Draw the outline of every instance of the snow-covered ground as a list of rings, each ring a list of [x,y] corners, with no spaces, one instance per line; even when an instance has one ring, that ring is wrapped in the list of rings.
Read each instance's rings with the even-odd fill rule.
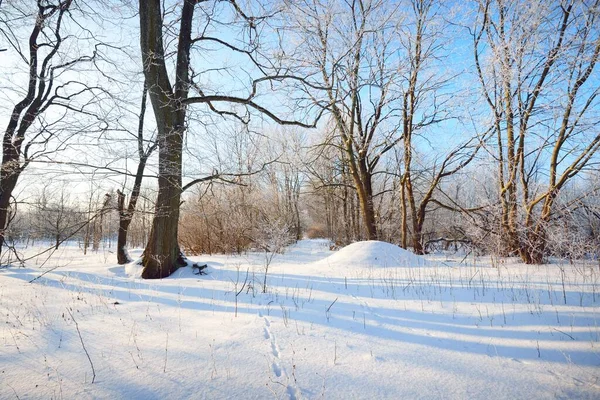
[[[238,256],[210,256],[193,258],[209,264],[209,275],[196,277],[189,268],[180,269],[173,277],[159,281],[139,280],[135,266],[115,266],[115,255],[108,252],[84,255],[74,247],[61,248],[49,261],[32,260],[23,268],[0,269],[0,398],[95,398],[179,399],[184,398],[280,398],[373,399],[442,398],[447,399],[600,398],[600,297],[600,269],[598,264],[527,266],[509,261],[491,263],[487,260],[438,257],[420,258],[386,243],[362,242],[332,253],[326,240],[304,240],[274,258],[263,294],[264,254]]]

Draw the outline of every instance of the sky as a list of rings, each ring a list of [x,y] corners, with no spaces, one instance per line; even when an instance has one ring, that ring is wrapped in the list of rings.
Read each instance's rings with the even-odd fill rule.
[[[82,3],[89,15],[80,20],[80,26],[70,23],[67,27],[79,37],[88,37],[87,43],[69,40],[70,44],[65,46],[69,56],[86,53],[90,49],[89,44],[98,41],[108,42],[112,47],[101,48],[109,61],[100,64],[105,75],[98,74],[89,64],[76,71],[71,71],[60,77],[63,81],[78,79],[104,86],[118,97],[118,102],[108,98],[102,103],[101,112],[110,122],[109,136],[113,139],[107,143],[101,134],[92,129],[93,121],[88,117],[74,116],[68,117],[71,128],[77,128],[79,124],[88,131],[78,132],[74,141],[69,141],[58,155],[62,160],[109,166],[116,169],[134,169],[136,148],[131,135],[121,130],[136,131],[142,80],[138,46],[137,21],[134,8],[115,2],[110,2],[103,8],[91,11],[93,3]],[[436,78],[439,71],[455,78],[441,91],[451,97],[449,104],[453,118],[428,130],[417,142],[423,158],[435,158],[436,154],[453,147],[482,128],[482,122],[489,119],[489,114],[478,95],[480,88],[472,68],[472,43],[467,27],[472,21],[471,9],[466,11],[456,3],[446,3],[439,9],[447,23],[440,32],[449,38],[442,51],[443,58],[436,62],[431,77]],[[197,177],[212,172],[227,156],[227,140],[239,127],[208,112],[204,106],[192,105],[190,109],[190,124],[185,147],[192,156],[185,168],[186,175]],[[194,72],[199,74],[199,82],[204,90],[245,96],[248,92],[249,75],[255,76],[256,69],[250,66],[246,58],[211,45],[204,45],[201,50],[194,51]],[[26,75],[23,69],[24,64],[13,49],[0,53],[0,63],[3,67],[0,76],[0,125],[6,126],[11,106],[22,94]],[[67,175],[65,166],[34,164],[32,169],[24,176],[26,185],[44,183],[38,178],[49,171],[54,171],[52,180],[59,181],[63,178],[72,185],[73,191],[83,193],[89,189],[88,174],[82,177],[79,169]],[[265,87],[261,87],[265,94],[258,97],[259,102],[283,114],[290,110],[281,92],[274,92]],[[234,40],[240,32],[219,22],[214,34],[229,41]],[[257,132],[278,130],[271,121],[254,116],[252,130]],[[102,181],[102,171],[96,171],[97,184],[114,188],[122,185],[123,178],[110,173],[107,182]],[[146,116],[146,137],[151,136],[154,130],[151,108],[149,104]],[[26,37],[29,26],[20,21],[23,26],[13,31],[19,36]],[[62,114],[51,112],[45,115],[46,123]],[[325,119],[311,135],[318,136],[324,128]],[[8,3],[2,6],[3,19],[12,4]],[[0,47],[6,47],[6,37],[0,37]],[[150,163],[149,176],[155,173],[154,163]],[[217,10],[215,15],[222,15],[223,10]],[[591,82],[599,82],[598,74]],[[167,41],[171,50],[174,41]],[[202,16],[202,10],[197,10],[197,16]],[[167,22],[172,19],[170,13]],[[221,154],[214,149],[221,149]]]

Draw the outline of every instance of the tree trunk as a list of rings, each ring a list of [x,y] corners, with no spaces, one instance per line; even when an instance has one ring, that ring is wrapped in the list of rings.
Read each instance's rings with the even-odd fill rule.
[[[296,222],[296,240],[298,241],[302,239],[302,227],[300,219],[300,214],[298,202],[297,198],[296,201],[294,205],[295,218]]]
[[[145,114],[148,88],[144,83],[140,110],[140,114],[138,120],[138,154],[140,158],[137,169],[130,199],[127,209],[125,209],[125,195],[122,191],[117,191],[118,199],[119,225],[117,247],[117,258],[118,264],[125,264],[131,261],[126,249],[127,245],[128,228],[133,218],[140,192],[145,168],[148,158],[154,150],[156,144],[151,145],[146,152],[144,149],[144,142],[143,135]]]
[[[358,154],[358,161],[352,151],[352,145],[350,141],[346,140],[346,153],[349,159],[349,167],[350,171],[356,191],[364,225],[364,230],[367,240],[378,240],[378,233],[374,207],[372,187],[372,176],[367,166],[367,162],[363,154]]]
[[[405,183],[406,197],[408,201],[408,208],[410,212],[410,216],[412,228],[412,235],[411,240],[413,247],[413,251],[417,254],[423,254],[423,250],[421,240],[422,221],[419,221],[418,209],[415,198],[414,193],[414,189],[412,185],[411,175],[409,169],[405,178]]]
[[[425,253],[424,245],[423,228],[425,219],[426,209],[427,203],[422,202],[419,208],[416,216],[413,220],[413,233],[412,237],[413,253],[420,255],[424,255]]]
[[[362,235],[362,229],[361,224],[360,213],[359,198],[358,193],[356,193],[353,200],[352,204],[354,213],[353,215],[354,233],[354,240],[362,240],[363,236]]]
[[[178,232],[179,210],[181,194],[181,172],[182,130],[174,130],[159,141],[159,174],[158,183],[159,189],[153,222],[149,240],[144,252],[143,261],[144,269],[141,278],[148,279],[160,279],[170,275],[184,263],[179,262],[180,252],[178,241]],[[162,136],[159,130],[159,135]]]
[[[99,250],[102,233],[102,227],[98,220],[95,220],[94,222],[93,241],[92,246],[92,250],[96,252]]]
[[[120,218],[119,225],[118,237],[117,242],[117,260],[119,265],[125,264],[131,261],[126,249],[128,228],[131,219]]]
[[[365,174],[363,182],[355,180],[355,184],[357,185],[357,191],[363,218],[365,231],[367,240],[378,240],[378,235],[375,215],[372,191],[370,179],[370,175]]]
[[[522,244],[519,250],[519,254],[523,262],[527,264],[544,264],[544,256],[547,244],[546,241],[545,230],[542,226],[538,226],[536,229],[528,234],[526,243]]]
[[[11,171],[9,167],[5,167],[11,165],[11,161],[5,161],[6,157],[4,157],[2,166],[0,170],[0,254],[2,254],[3,245],[5,240],[6,230],[8,228],[10,200],[18,179],[19,173],[15,171]]]
[[[189,85],[189,57],[191,42],[191,32],[195,1],[185,0],[182,9],[178,42],[175,85],[171,85],[166,65],[162,34],[163,26],[161,0],[139,0],[140,26],[140,41],[145,78],[158,130],[157,138],[159,153],[158,195],[150,237],[144,252],[142,263],[144,267],[142,277],[146,279],[159,279],[170,275],[183,264],[178,242],[179,209],[182,190],[182,147],[185,128],[185,115],[186,111],[183,101],[187,98]]]
[[[525,226],[526,232],[525,236],[526,240],[523,241],[519,249],[519,254],[524,263],[529,264],[543,264],[547,245],[546,229],[552,215],[552,207],[555,199],[559,191],[549,191],[542,206],[541,215],[536,218],[533,213],[533,206],[528,207],[526,211]],[[535,218],[535,225],[533,222]]]
[[[417,232],[413,234],[412,242],[413,248],[413,252],[418,255],[422,255],[425,254],[423,245],[421,237],[421,232]]]
[[[406,194],[406,190],[405,186],[404,179],[402,179],[401,186],[401,242],[401,247],[406,250],[408,246],[408,222],[407,213]]]
[[[126,250],[128,229],[131,219],[126,212],[124,208],[125,195],[122,191],[117,191],[118,201],[119,222],[119,226],[117,244],[117,258],[118,264],[125,264],[131,261],[128,255]]]

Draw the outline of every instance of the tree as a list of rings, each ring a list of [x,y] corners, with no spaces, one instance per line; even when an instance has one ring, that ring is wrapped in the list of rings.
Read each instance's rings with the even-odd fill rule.
[[[221,1],[206,1],[184,0],[176,23],[167,30],[163,30],[164,18],[160,0],[140,1],[139,6],[142,60],[148,92],[157,125],[157,138],[159,154],[158,191],[155,214],[148,244],[145,249],[142,262],[144,266],[142,277],[149,279],[163,278],[175,271],[183,262],[177,239],[182,187],[182,150],[186,128],[186,110],[190,104],[205,104],[211,112],[244,120],[244,114],[236,113],[235,109],[220,109],[218,103],[243,106],[246,110],[252,109],[283,125],[290,124],[308,127],[315,125],[281,118],[255,101],[259,85],[293,78],[273,64],[262,64],[256,60],[260,54],[257,48],[258,27],[268,19],[268,15],[256,17],[245,13],[235,0]],[[250,81],[248,96],[242,97],[211,93],[196,80],[199,74],[193,73],[192,48],[199,45],[216,47],[223,51],[230,51],[249,60],[260,77]],[[241,33],[234,28],[241,23],[242,36],[246,42],[240,46],[213,35],[215,31],[215,24],[225,24],[214,20],[216,15],[232,21],[228,27],[234,31],[232,36]],[[170,78],[163,35],[175,30],[176,48],[172,49],[175,60],[173,68],[174,76]],[[193,24],[196,7],[201,7],[201,25],[197,30],[197,35],[193,37]],[[190,90],[194,90],[194,96],[189,96]],[[274,72],[270,76],[267,71]]]
[[[434,196],[442,181],[460,171],[472,161],[480,148],[478,140],[471,139],[444,153],[439,151],[441,161],[436,159],[432,167],[420,166],[421,187],[415,187],[416,176],[414,169],[415,141],[422,132],[433,127],[450,118],[456,118],[458,113],[451,117],[448,108],[449,93],[444,93],[444,89],[449,85],[450,78],[445,75],[441,64],[445,58],[442,34],[450,27],[441,21],[440,15],[445,9],[432,0],[410,0],[411,10],[410,21],[415,21],[402,27],[402,41],[406,59],[406,74],[401,104],[402,126],[403,162],[404,169],[401,180],[401,219],[402,247],[407,248],[409,239],[409,220],[411,229],[410,240],[414,253],[424,254],[424,239],[423,230],[428,208],[432,202],[441,203]]]
[[[73,233],[79,229],[82,224],[83,218],[76,208],[64,186],[52,191],[49,187],[44,187],[35,204],[34,220],[32,222],[39,236],[53,241],[55,249],[58,249],[61,243],[66,239],[71,237]]]
[[[267,142],[262,148],[266,150],[264,168],[269,187],[267,191],[274,200],[271,213],[284,221],[287,226],[291,229],[296,240],[301,239],[302,231],[300,212],[300,197],[303,178],[300,170],[304,137],[298,132],[287,131],[281,132],[276,132],[274,137],[266,137]]]
[[[10,46],[11,53],[26,65],[28,70],[25,94],[18,99],[12,108],[7,126],[4,132],[2,147],[2,164],[0,168],[0,253],[4,243],[5,233],[8,226],[11,203],[14,190],[22,173],[33,160],[51,152],[49,144],[57,135],[75,135],[83,129],[90,130],[99,129],[93,126],[101,123],[94,112],[92,99],[103,92],[101,88],[70,79],[68,72],[76,69],[78,65],[98,60],[101,56],[98,43],[90,49],[90,55],[79,56],[74,58],[69,55],[69,43],[77,39],[65,33],[67,23],[75,18],[76,10],[72,0],[48,1],[38,0],[34,11],[30,15],[27,7],[18,7],[12,4],[4,6],[0,11],[5,15],[0,26],[0,32]],[[90,116],[93,122],[84,127],[66,118],[71,113]],[[31,24],[26,46],[22,42],[23,38],[19,36],[23,29],[12,25],[17,21],[24,21]],[[64,146],[67,140],[63,137],[60,145]]]
[[[357,0],[345,2],[322,2],[315,0],[305,0],[297,2],[288,2],[291,9],[290,27],[297,31],[299,38],[292,43],[301,43],[295,50],[290,50],[294,57],[301,59],[314,83],[307,94],[312,103],[328,111],[332,121],[332,133],[336,137],[328,142],[340,148],[359,201],[366,238],[371,241],[378,238],[377,219],[374,204],[373,176],[383,156],[402,139],[395,102],[401,97],[395,86],[401,74],[400,61],[397,55],[400,47],[398,28],[403,19],[397,3],[375,0]]]
[[[325,132],[323,136],[315,138],[316,143],[311,148],[304,163],[304,168],[309,176],[310,191],[304,193],[309,196],[306,202],[313,226],[309,227],[313,234],[320,235],[331,239],[338,245],[344,245],[364,237],[361,221],[361,216],[358,198],[348,166],[345,149],[331,144],[332,136]]]
[[[146,109],[147,97],[147,88],[144,84],[141,103],[140,112],[138,119],[137,142],[138,164],[134,178],[134,183],[127,207],[125,207],[126,194],[118,189],[117,194],[117,205],[119,216],[119,225],[117,243],[117,260],[119,264],[124,264],[131,261],[126,251],[128,232],[129,227],[133,218],[138,200],[140,195],[145,168],[149,158],[157,147],[157,142],[152,140],[148,143],[144,136],[144,118]]]
[[[262,214],[260,223],[257,225],[255,234],[254,243],[264,252],[265,260],[264,266],[265,270],[262,293],[267,293],[267,279],[270,266],[276,254],[282,253],[284,248],[293,242],[293,234],[291,229],[284,221],[272,216],[268,212]]]
[[[600,146],[600,134],[591,129],[597,120],[599,93],[597,64],[600,52],[600,36],[597,11],[600,3],[575,0],[550,2],[530,2],[514,0],[487,0],[479,2],[479,14],[473,34],[475,64],[485,102],[489,108],[495,139],[495,158],[498,170],[498,198],[501,205],[500,233],[505,239],[504,254],[518,254],[525,263],[543,263],[547,241],[546,233],[547,225],[555,211],[555,202],[560,192],[570,180],[591,165]]]

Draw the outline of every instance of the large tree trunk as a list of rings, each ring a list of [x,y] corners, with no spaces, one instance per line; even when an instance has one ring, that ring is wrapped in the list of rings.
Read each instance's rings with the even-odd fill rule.
[[[142,277],[146,279],[159,279],[170,275],[183,264],[178,242],[179,209],[182,190],[182,147],[185,128],[185,107],[182,101],[187,98],[189,83],[189,54],[191,42],[191,31],[195,0],[185,0],[182,9],[177,54],[176,76],[174,88],[170,83],[166,66],[162,35],[161,0],[139,1],[140,20],[140,39],[145,76],[149,96],[152,104],[158,131],[157,137],[159,152],[158,194],[152,227],[148,243],[145,249],[142,261],[144,267]]]
[[[357,190],[361,210],[364,223],[364,228],[367,240],[378,240],[378,234],[374,208],[373,196],[371,182],[371,176],[366,172],[362,174],[362,179],[357,179],[355,176],[355,183]]]
[[[150,238],[144,252],[143,261],[144,268],[142,277],[146,279],[160,279],[168,276],[183,264],[179,262],[180,252],[178,241],[178,232],[179,210],[181,195],[181,172],[182,130],[173,130],[159,141],[159,176],[158,181],[159,189]]]
[[[345,144],[346,155],[348,156],[350,173],[356,190],[361,213],[364,224],[364,230],[367,240],[378,240],[378,232],[374,206],[372,186],[372,175],[367,166],[367,161],[364,154],[353,155],[352,143],[346,137]]]
[[[527,232],[519,250],[519,254],[523,262],[527,264],[543,264],[547,244],[546,235],[545,224],[543,221],[539,221],[536,227]]]
[[[155,112],[158,127],[159,159],[158,193],[153,221],[149,240],[145,249],[142,262],[144,266],[142,277],[146,279],[160,279],[168,276],[181,266],[178,239],[179,210],[182,190],[182,162],[181,158],[184,128],[183,123],[175,124],[171,122],[174,118],[180,117],[183,113],[175,111],[169,114],[161,111],[166,108],[160,98],[156,101],[155,89],[150,88],[150,96]]]
[[[534,214],[534,206],[532,205],[526,209],[525,228],[526,228],[525,239],[520,245],[519,254],[522,260],[527,264],[543,264],[547,246],[547,226],[551,218],[555,199],[559,192],[558,189],[555,191],[550,191],[546,194],[540,215],[536,217]]]
[[[359,195],[365,228],[366,238],[368,240],[378,240],[378,235],[375,216],[372,197],[366,194],[359,190]]]

